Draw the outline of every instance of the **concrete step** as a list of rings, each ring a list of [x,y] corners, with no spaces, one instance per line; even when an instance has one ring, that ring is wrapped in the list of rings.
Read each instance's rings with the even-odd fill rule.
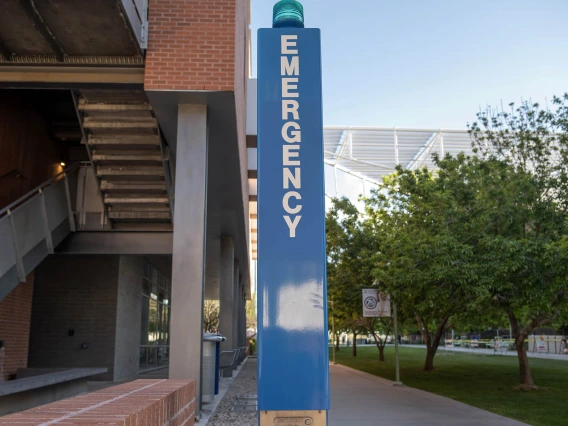
[[[152,107],[147,103],[133,104],[120,104],[98,103],[88,103],[81,99],[78,105],[78,109],[82,111],[114,111],[118,113],[121,111],[130,111],[134,110],[139,111],[151,111]]]
[[[130,212],[134,211],[145,212],[170,212],[169,206],[163,205],[151,205],[129,206],[125,206],[118,204],[120,205],[108,206],[108,212]]]
[[[88,144],[91,145],[151,145],[160,146],[160,137],[157,135],[116,135],[94,136],[88,136]]]
[[[120,212],[112,211],[114,212],[108,212],[108,218],[114,220],[126,220],[130,221],[137,220],[157,220],[162,221],[167,220],[171,220],[171,215],[169,211],[167,212],[132,211],[128,211]]]
[[[92,160],[95,161],[153,161],[162,162],[162,156],[160,152],[155,150],[150,150],[142,151],[138,150],[126,151],[114,151],[108,150],[106,151],[94,150],[92,154]]]
[[[96,172],[98,176],[164,176],[164,171],[163,167],[159,166],[136,166],[135,168],[123,166],[118,166],[114,167],[110,166],[104,167],[97,167]]]
[[[160,196],[152,194],[126,194],[122,195],[116,194],[105,194],[104,199],[105,204],[142,204],[146,203],[153,204],[169,204],[169,198],[166,196]]]
[[[112,120],[106,119],[97,119],[85,117],[83,121],[83,127],[87,129],[140,129],[157,128],[158,127],[156,119],[152,117],[144,118],[138,117],[134,117],[119,119],[118,117]]]
[[[167,189],[165,181],[115,181],[101,180],[101,190],[106,191],[167,191]]]

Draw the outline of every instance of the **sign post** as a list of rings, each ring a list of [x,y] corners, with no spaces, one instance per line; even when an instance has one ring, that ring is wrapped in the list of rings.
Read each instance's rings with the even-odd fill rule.
[[[374,288],[370,289],[362,289],[363,317],[391,317],[391,300],[389,295]],[[394,325],[394,337],[395,359],[395,375],[396,379],[392,386],[404,386],[400,379],[399,354],[397,307],[393,301],[392,306],[392,314]]]
[[[273,28],[258,30],[258,332],[258,404],[260,425],[326,426],[329,407],[329,370],[326,274],[323,133],[320,30],[303,28],[303,8],[296,0],[281,0],[274,8]]]

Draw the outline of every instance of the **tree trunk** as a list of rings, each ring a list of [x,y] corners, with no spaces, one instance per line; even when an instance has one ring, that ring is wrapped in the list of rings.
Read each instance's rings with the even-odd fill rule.
[[[417,317],[418,322],[421,332],[426,344],[427,353],[424,365],[424,371],[431,372],[435,370],[434,365],[434,358],[438,348],[442,336],[446,329],[446,325],[448,321],[449,317],[444,317],[440,323],[439,323],[433,336],[429,332],[427,328],[419,318]]]
[[[534,325],[528,327],[524,330],[522,330],[516,317],[512,310],[507,311],[515,343],[515,347],[517,352],[520,371],[520,379],[521,383],[517,388],[517,389],[529,391],[538,389],[533,380],[525,346],[525,340],[527,335],[534,329]]]
[[[357,356],[357,334],[354,330],[353,335],[354,335],[353,342],[352,356],[355,357]]]
[[[384,362],[385,361],[384,352],[384,344],[381,343],[383,343],[379,336],[374,332],[370,333],[372,334],[375,341],[375,343],[379,353],[379,360],[380,362]]]
[[[427,349],[427,353],[425,362],[424,367],[424,371],[429,372],[435,371],[434,370],[434,362],[435,350],[432,350],[432,346],[428,346]]]
[[[337,333],[335,337],[335,344],[336,352],[340,350],[339,345],[339,334]]]
[[[538,389],[533,380],[531,372],[528,358],[524,342],[524,338],[522,336],[516,340],[515,344],[518,355],[518,358],[520,370],[520,376],[521,384],[518,389],[525,390],[534,390]]]
[[[378,345],[379,355],[379,361],[381,362],[385,362],[384,351],[384,346]]]

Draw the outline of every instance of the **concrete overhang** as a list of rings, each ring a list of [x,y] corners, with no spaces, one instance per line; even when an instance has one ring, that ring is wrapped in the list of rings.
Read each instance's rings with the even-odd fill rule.
[[[84,66],[80,67],[72,66],[20,66],[8,66],[4,67],[0,66],[0,84],[9,86],[36,85],[54,85],[76,87],[81,84],[120,84],[143,85],[144,79],[144,67],[102,67]]]
[[[56,248],[56,253],[61,254],[113,254],[136,255],[171,255],[173,250],[173,232],[107,232],[78,232],[72,233]]]
[[[159,121],[162,132],[175,155],[176,150],[177,136],[178,104],[192,104],[207,105],[209,129],[208,159],[207,240],[207,246],[216,247],[211,239],[218,239],[225,235],[232,236],[235,242],[235,259],[239,261],[239,267],[245,282],[250,284],[248,239],[246,224],[249,219],[245,217],[243,201],[243,191],[241,175],[241,162],[239,151],[234,92],[158,91],[146,91],[153,109]],[[247,298],[251,295],[250,285],[246,287]],[[179,163],[175,167],[182,167]]]

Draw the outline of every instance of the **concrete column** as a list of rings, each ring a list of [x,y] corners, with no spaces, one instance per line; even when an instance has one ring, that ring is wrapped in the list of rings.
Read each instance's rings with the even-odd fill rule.
[[[204,278],[205,268],[204,262],[206,245],[206,214],[208,149],[207,110],[205,105],[178,105],[177,156],[175,195],[172,277],[172,304],[170,332],[171,333],[169,375],[171,379],[195,379],[197,384],[196,416],[200,416],[201,398],[201,380]]]
[[[220,238],[214,238],[210,237],[211,231],[208,230],[208,237],[206,243],[205,274],[205,283],[204,296],[205,300],[220,301],[220,261],[221,245]],[[208,220],[211,220],[211,215],[208,215]]]
[[[242,285],[242,308],[241,315],[242,319],[241,336],[241,345],[242,347],[246,347],[246,308],[245,287],[245,283],[243,280]],[[243,353],[243,361],[246,357],[246,353]]]
[[[242,279],[240,280],[239,299],[239,309],[238,322],[239,326],[238,339],[238,345],[240,348],[245,346],[243,340],[245,332],[245,321],[244,316],[245,310],[244,289]],[[244,353],[241,353],[240,358],[241,363],[244,359]]]
[[[234,349],[239,350],[240,346],[240,316],[240,288],[238,285],[236,289],[235,300],[235,321],[236,335],[234,341]],[[240,363],[240,352],[233,367],[235,370]]]
[[[239,346],[239,324],[238,320],[239,316],[239,288],[239,262],[235,260],[234,265],[234,275],[233,279],[234,303],[233,327],[233,331],[232,348],[236,350]]]
[[[234,311],[235,296],[233,283],[234,277],[234,241],[232,237],[221,237],[221,243],[220,266],[220,304],[219,329],[221,334],[227,339],[221,343],[221,350],[233,350],[233,342],[235,337],[233,333]],[[232,377],[232,368],[228,367],[223,370],[223,377]]]

